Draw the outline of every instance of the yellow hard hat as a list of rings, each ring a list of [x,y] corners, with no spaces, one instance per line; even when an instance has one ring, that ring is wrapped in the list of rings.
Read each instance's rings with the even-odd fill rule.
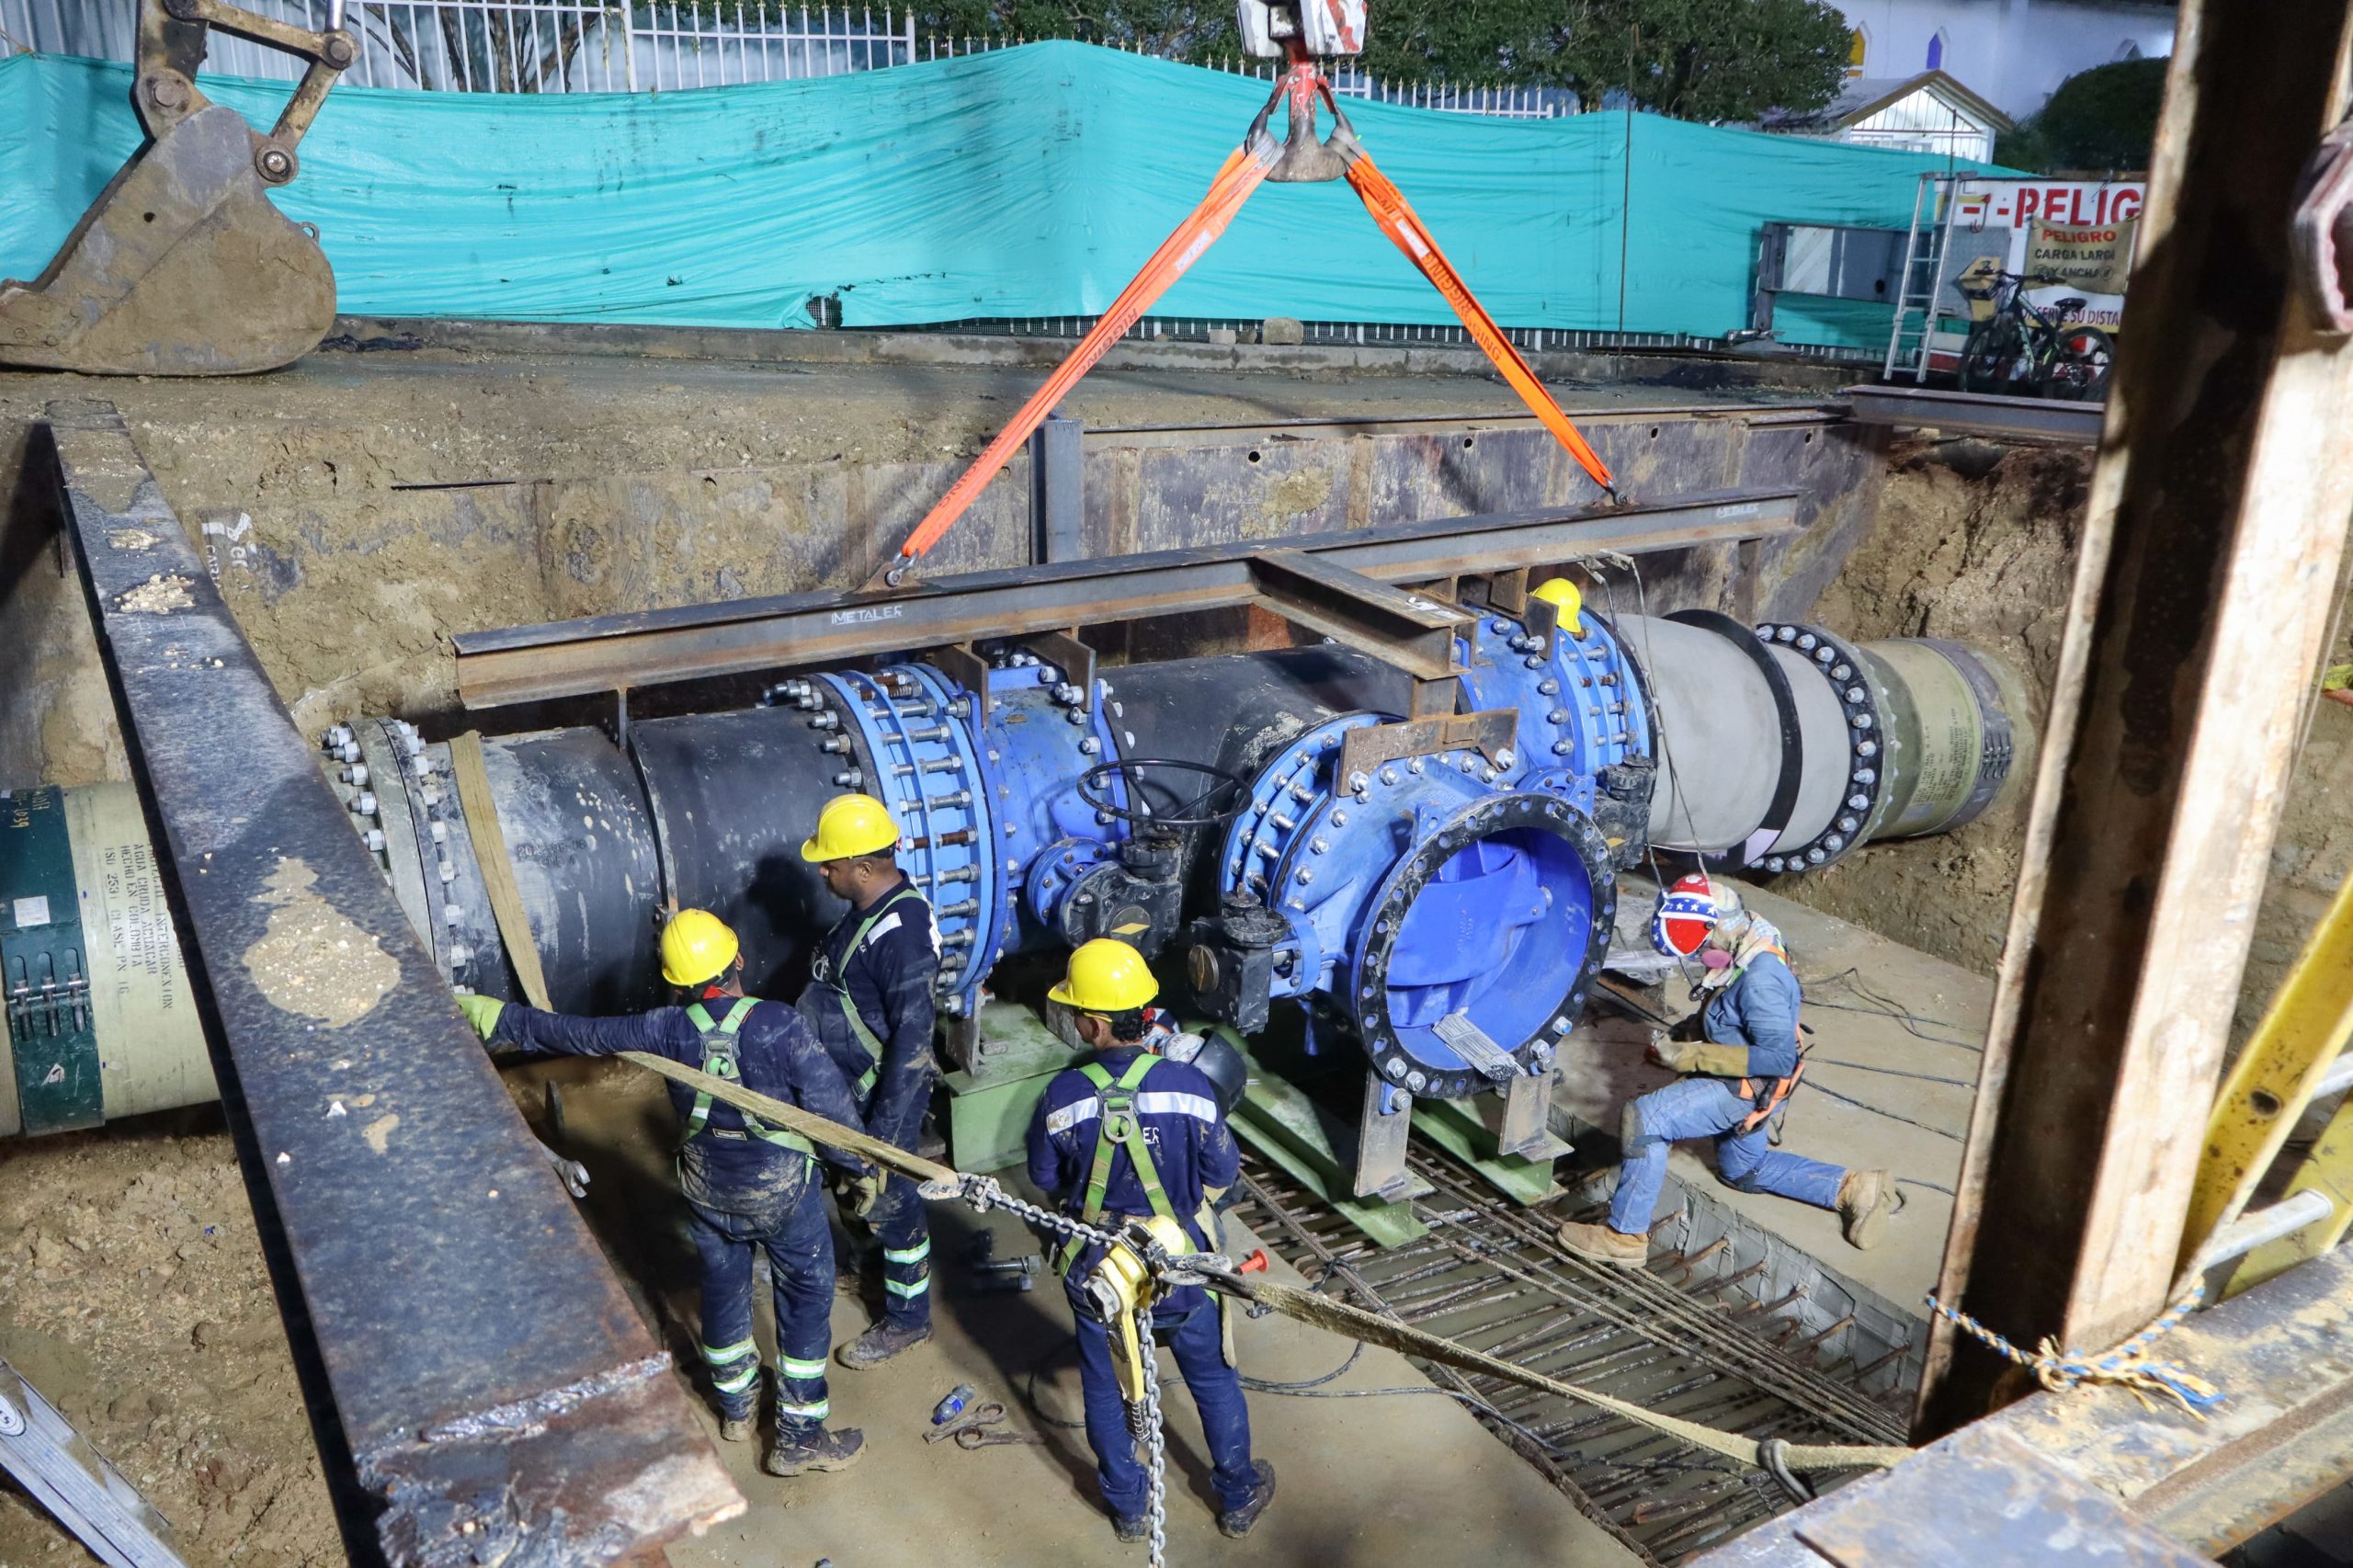
[[[1142,1007],[1157,994],[1158,983],[1140,953],[1128,944],[1112,938],[1095,938],[1078,947],[1072,954],[1064,982],[1049,991],[1049,999],[1084,1011],[1109,1015]]]
[[[665,980],[675,986],[688,987],[699,985],[724,974],[739,953],[739,940],[730,926],[708,911],[691,908],[676,912],[665,924],[659,941]]]
[[[1531,591],[1531,597],[1544,600],[1557,607],[1557,621],[1574,636],[1581,636],[1583,630],[1581,621],[1582,594],[1575,583],[1565,577],[1549,580]]]
[[[803,842],[801,852],[804,860],[814,863],[828,862],[896,847],[901,834],[887,808],[878,800],[866,794],[849,794],[832,798],[822,809],[815,835]]]

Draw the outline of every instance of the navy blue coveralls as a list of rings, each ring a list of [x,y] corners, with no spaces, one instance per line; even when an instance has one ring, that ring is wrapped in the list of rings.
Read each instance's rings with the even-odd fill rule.
[[[939,1072],[932,1046],[938,955],[932,909],[903,874],[867,908],[851,910],[828,932],[813,960],[813,979],[796,1005],[846,1081],[854,1087],[867,1132],[912,1153]],[[928,1326],[930,1242],[925,1209],[915,1183],[893,1173],[868,1221],[883,1247],[887,1327],[913,1331]]]
[[[768,1256],[778,1339],[778,1439],[787,1447],[811,1439],[830,1413],[825,1371],[835,1269],[833,1245],[813,1159],[807,1152],[751,1134],[741,1111],[717,1101],[680,1150],[679,1177],[701,1267],[701,1351],[724,1415],[747,1418],[756,1408],[760,1366],[752,1326],[753,1248],[761,1247]],[[698,1004],[717,1026],[742,1009],[728,1040],[743,1086],[854,1128],[858,1110],[837,1070],[793,1008],[773,1002],[745,1002],[713,991]],[[599,1056],[640,1050],[702,1069],[706,1061],[706,1040],[683,1006],[618,1017],[579,1018],[510,1003],[500,1013],[491,1041],[535,1055]],[[666,1085],[682,1126],[692,1126],[699,1097],[684,1085]],[[823,1158],[856,1175],[867,1167],[852,1154],[820,1146]]]
[[[1156,1059],[1133,1089],[1132,1108],[1173,1214],[1199,1247],[1216,1251],[1218,1237],[1199,1221],[1208,1188],[1230,1188],[1239,1174],[1238,1146],[1218,1107],[1215,1085],[1188,1062]],[[1199,1285],[1172,1291],[1154,1310],[1154,1324],[1167,1341],[1200,1416],[1213,1463],[1213,1483],[1222,1510],[1245,1506],[1256,1486],[1246,1407],[1237,1373],[1226,1359],[1220,1308]],[[1136,1461],[1105,1327],[1075,1285],[1094,1268],[1101,1248],[1082,1248],[1064,1278],[1076,1320],[1086,1429],[1104,1500],[1117,1518],[1139,1518],[1146,1509],[1147,1476]],[[1081,1212],[1102,1125],[1102,1104],[1097,1086],[1074,1065],[1051,1081],[1027,1135],[1028,1172],[1032,1182],[1074,1217]],[[1124,1146],[1114,1153],[1100,1221],[1107,1230],[1153,1214],[1151,1202]],[[1145,1052],[1140,1044],[1097,1051],[1090,1059],[1118,1083]]]

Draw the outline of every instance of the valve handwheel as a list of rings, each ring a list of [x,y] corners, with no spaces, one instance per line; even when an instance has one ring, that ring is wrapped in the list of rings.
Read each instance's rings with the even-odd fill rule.
[[[1204,763],[1175,758],[1130,758],[1097,765],[1080,776],[1075,788],[1081,800],[1091,808],[1128,823],[1166,830],[1189,830],[1222,824],[1239,814],[1249,795],[1247,782],[1230,771]],[[1167,812],[1122,805],[1109,797],[1108,788],[1115,779],[1125,785],[1129,799],[1142,802],[1144,787],[1154,782],[1151,770],[1192,774],[1209,778],[1209,787]]]

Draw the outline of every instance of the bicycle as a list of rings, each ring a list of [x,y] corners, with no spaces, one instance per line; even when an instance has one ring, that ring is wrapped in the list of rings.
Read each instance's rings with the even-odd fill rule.
[[[1962,392],[2044,396],[2073,401],[2094,401],[2103,396],[2114,354],[2113,339],[2104,330],[2067,319],[2087,304],[2083,297],[2070,295],[2044,308],[2025,298],[2024,286],[2064,281],[2052,273],[2027,277],[2001,270],[1980,281],[1955,285],[1966,299],[1995,303],[1991,313],[1972,324],[1961,353],[1959,375]]]

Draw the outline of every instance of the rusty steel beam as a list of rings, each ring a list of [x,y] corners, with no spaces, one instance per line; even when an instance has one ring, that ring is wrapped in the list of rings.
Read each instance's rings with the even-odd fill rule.
[[[2117,360],[2009,931],[1938,1294],[2019,1345],[2050,1337],[2088,1353],[2114,1344],[2154,1319],[2170,1298],[2203,1136],[2291,764],[2333,613],[2353,487],[2353,347],[2323,329],[2319,296],[2290,276],[2291,237],[2321,139],[2346,115],[2347,3],[2278,7],[2188,0],[2157,142],[2131,293],[2134,322]],[[1935,1322],[1919,1407],[1919,1434],[1936,1437],[2017,1396],[2023,1374],[1940,1318]]]
[[[1795,491],[1711,492],[1657,506],[1574,507],[1449,518],[1400,527],[1306,536],[1272,544],[1249,542],[951,576],[889,595],[813,593],[460,634],[455,637],[458,688],[467,708],[483,708],[847,659],[1102,622],[1196,612],[1259,603],[1263,587],[1252,558],[1278,549],[1387,585],[1486,574],[1606,553],[1630,554],[1779,537],[1797,528]]]
[[[1974,435],[2037,443],[2093,446],[2098,442],[2104,413],[2104,403],[1968,392],[1948,390],[1862,384],[1846,388],[1840,393],[1857,422],[1903,428],[1931,427],[1946,435]]]
[[[171,902],[246,1181],[351,1556],[359,1562],[603,1564],[741,1513],[745,1505],[701,1429],[665,1354],[640,1320],[340,806],[111,405],[52,404],[34,457],[50,463]]]

